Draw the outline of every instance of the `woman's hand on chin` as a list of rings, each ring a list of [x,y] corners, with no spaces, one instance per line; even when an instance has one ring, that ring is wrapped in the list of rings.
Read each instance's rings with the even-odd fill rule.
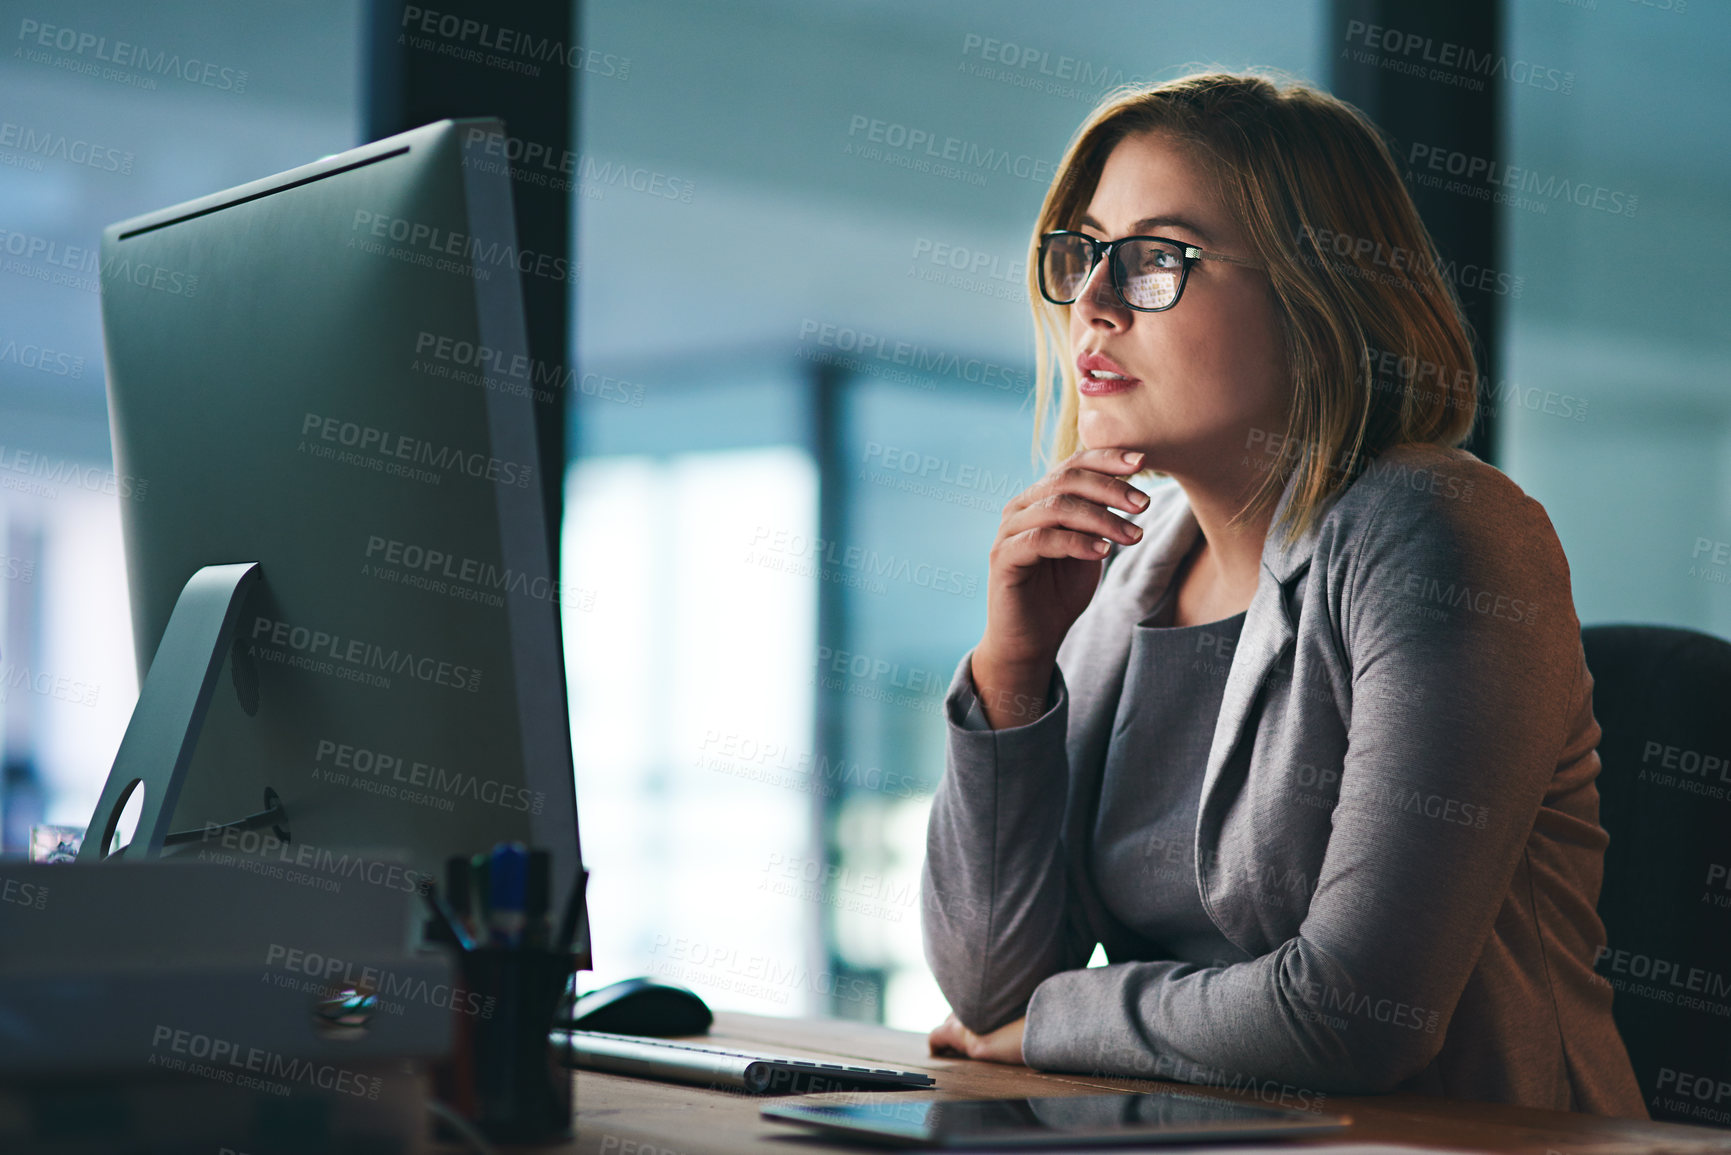
[[[929,1034],[930,1053],[935,1056],[960,1055],[970,1059],[1020,1065],[1024,1063],[1022,1045],[1025,1016],[985,1035],[979,1035],[962,1025],[955,1015],[951,1015]]]

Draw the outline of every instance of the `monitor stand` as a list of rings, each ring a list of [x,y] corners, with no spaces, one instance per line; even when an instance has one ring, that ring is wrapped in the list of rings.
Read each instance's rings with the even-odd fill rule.
[[[124,853],[127,859],[160,857],[165,846],[189,838],[169,833],[169,826],[224,660],[234,639],[242,606],[261,573],[257,561],[201,567],[187,582],[177,600],[147,674],[112,767],[78,853],[78,862],[93,862],[105,859],[127,799],[135,788],[143,791],[142,807],[134,836]],[[283,822],[283,813],[273,791],[266,790],[266,810],[228,825],[244,829]]]

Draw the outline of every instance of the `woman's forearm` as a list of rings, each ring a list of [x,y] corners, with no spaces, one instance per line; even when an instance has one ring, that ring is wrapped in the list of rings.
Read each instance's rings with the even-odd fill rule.
[[[990,730],[964,725],[970,704],[968,662],[960,665],[945,704],[948,727],[946,770],[935,795],[928,826],[926,858],[922,875],[922,927],[928,963],[957,1016],[972,1030],[987,1032],[1019,1016],[1038,983],[1067,966],[1078,966],[1088,951],[1071,942],[1067,880],[1062,843],[1062,821],[1068,766],[1065,746],[1068,702],[1061,676],[1049,673],[1036,692],[1042,706],[1050,688],[1057,698],[1050,709],[1019,729]]]

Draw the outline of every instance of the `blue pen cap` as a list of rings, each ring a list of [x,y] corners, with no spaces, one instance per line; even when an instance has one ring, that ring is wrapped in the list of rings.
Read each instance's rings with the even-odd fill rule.
[[[501,843],[493,848],[488,869],[489,907],[492,912],[502,913],[506,912],[519,913],[524,909],[528,875],[528,850],[521,842]]]

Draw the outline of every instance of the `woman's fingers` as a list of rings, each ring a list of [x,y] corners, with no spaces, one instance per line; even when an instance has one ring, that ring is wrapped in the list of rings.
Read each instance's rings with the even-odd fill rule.
[[[1078,452],[1061,463],[1045,476],[1012,499],[1004,511],[1007,518],[1055,494],[1071,494],[1104,506],[1139,511],[1147,505],[1147,496],[1123,478],[1140,470],[1141,453],[1134,453],[1127,459],[1120,450],[1095,449]]]
[[[977,1036],[960,1023],[954,1014],[950,1014],[938,1027],[933,1029],[928,1036],[929,1050],[932,1055],[955,1054],[968,1057],[977,1040]]]
[[[1055,525],[1129,543],[1137,540],[1141,531],[1135,524],[1108,509],[1105,505],[1091,498],[1065,491],[1051,494],[1026,508],[1012,523],[1019,529],[1025,526]]]
[[[1035,527],[1012,534],[1000,540],[994,548],[994,562],[1020,568],[1033,566],[1041,560],[1051,558],[1074,558],[1098,561],[1106,554],[1109,545],[1096,534],[1047,525]]]
[[[1127,545],[1140,541],[1143,532],[1138,526],[1095,503],[1079,498],[1061,494],[1029,507],[1003,525],[998,540],[994,543],[992,563],[1029,568],[1045,558],[1075,558],[1098,561],[1107,551],[1106,538]]]
[[[927,1036],[931,1055],[954,1055],[979,1060],[1010,1064],[1024,1064],[1022,1045],[1026,1021],[1024,1017],[982,1036],[963,1026],[952,1013]]]
[[[1088,450],[1068,460],[1005,506],[997,540],[1010,546],[1002,559],[1016,565],[1030,565],[1042,558],[1074,557],[1094,560],[1106,553],[1098,539],[1108,539],[1128,545],[1139,540],[1143,532],[1133,522],[1112,511],[1119,508],[1138,512],[1148,504],[1147,496],[1124,480],[1089,467],[1105,465],[1124,470],[1132,469],[1117,451]]]

